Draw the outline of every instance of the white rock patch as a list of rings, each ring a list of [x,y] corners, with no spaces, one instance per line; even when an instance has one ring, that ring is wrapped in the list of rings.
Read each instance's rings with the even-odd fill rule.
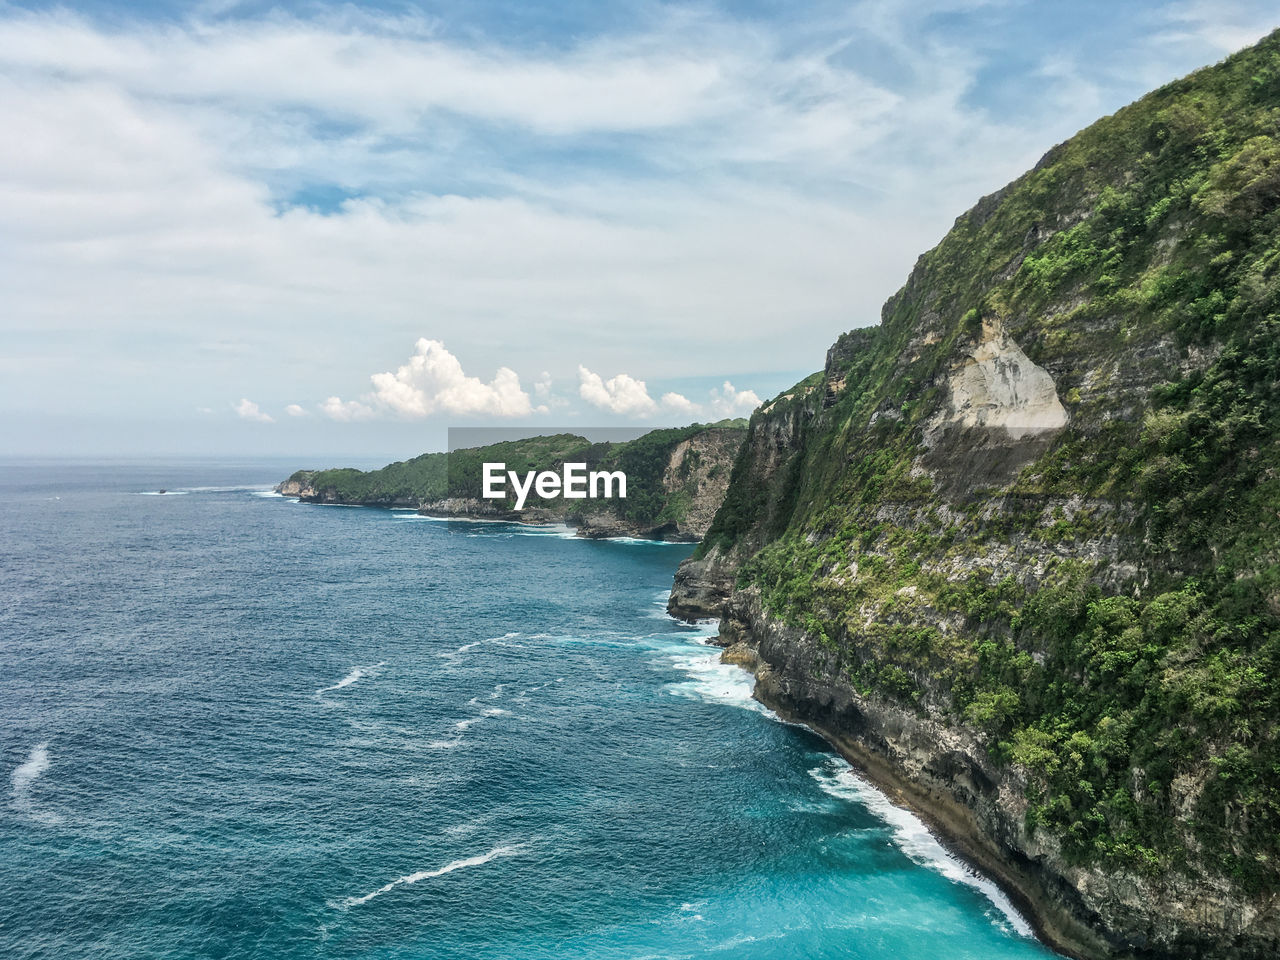
[[[947,406],[932,422],[930,433],[951,424],[967,427],[1004,428],[1012,440],[1066,426],[1068,415],[1058,397],[1053,379],[1043,368],[1032,362],[1015,342],[997,325],[984,323],[982,342],[951,375],[949,380],[950,394]]]

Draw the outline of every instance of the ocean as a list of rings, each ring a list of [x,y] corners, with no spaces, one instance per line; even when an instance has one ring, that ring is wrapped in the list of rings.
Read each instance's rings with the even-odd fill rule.
[[[892,805],[805,729],[782,723],[750,698],[751,678],[704,644],[715,625],[686,626],[664,615],[667,589],[688,545],[574,539],[565,528],[428,520],[408,512],[300,504],[269,492],[297,463],[283,461],[104,463],[0,461],[0,915],[0,957],[27,958],[607,958],[1049,958],[997,888],[950,856],[912,815]]]

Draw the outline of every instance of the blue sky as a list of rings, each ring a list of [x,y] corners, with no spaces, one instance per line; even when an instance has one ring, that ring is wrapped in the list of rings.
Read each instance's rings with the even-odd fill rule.
[[[815,369],[839,331],[873,322],[920,252],[935,244],[959,213],[1030,166],[1050,146],[1157,85],[1219,59],[1280,25],[1273,2],[1051,3],[1034,0],[871,0],[841,3],[456,2],[428,4],[0,4],[0,385],[0,454],[263,453],[400,457],[442,446],[449,425],[678,423],[741,413]]]

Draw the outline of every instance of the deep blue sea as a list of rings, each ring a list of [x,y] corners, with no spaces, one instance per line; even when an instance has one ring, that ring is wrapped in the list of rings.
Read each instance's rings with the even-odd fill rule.
[[[663,614],[670,578],[689,546],[574,540],[563,529],[423,520],[410,513],[299,504],[267,492],[298,463],[88,463],[0,461],[0,956],[7,958],[702,958],[1046,958],[996,889],[948,856],[911,815],[892,806],[806,731],[777,721],[749,698],[750,678],[701,642],[715,627],[681,625]]]

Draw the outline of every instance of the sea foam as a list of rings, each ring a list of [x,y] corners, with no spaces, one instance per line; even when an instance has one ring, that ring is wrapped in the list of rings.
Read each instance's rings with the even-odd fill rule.
[[[894,842],[909,858],[939,872],[950,880],[978,889],[1003,914],[1015,932],[1026,937],[1035,936],[1032,927],[995,883],[976,872],[947,850],[913,813],[892,803],[880,790],[858,775],[848,763],[838,756],[832,756],[826,765],[809,771],[823,790],[832,796],[858,803],[892,828]],[[754,678],[745,668],[720,662],[719,649],[707,650],[706,641],[718,632],[718,622],[699,623],[699,633],[684,644],[666,649],[673,665],[690,677],[688,681],[669,685],[672,693],[760,712],[779,722],[784,722],[773,712],[753,698]]]
[[[350,672],[335,684],[316,691],[316,697],[328,692],[344,689],[373,674],[373,672],[385,665],[385,660],[371,667],[365,667],[357,666],[352,668]]]
[[[709,648],[699,639],[669,653],[673,665],[687,676],[688,680],[670,685],[668,689],[674,694],[763,713],[772,713],[766,707],[753,698],[754,678],[750,672],[739,666],[721,662],[719,648]]]
[[[833,797],[858,803],[891,828],[895,845],[912,860],[938,872],[951,881],[967,885],[980,891],[1005,917],[1014,931],[1025,938],[1035,936],[1032,927],[994,882],[977,873],[943,846],[915,814],[892,803],[886,795],[862,777],[842,758],[832,757],[823,765],[810,770],[810,774],[823,790]]]
[[[525,848],[526,844],[516,844],[496,847],[487,853],[452,861],[439,868],[417,872],[400,877],[369,893],[359,897],[348,898],[339,904],[343,909],[348,909],[368,902],[402,885],[411,885],[427,879],[436,878],[458,870],[482,865],[499,858],[518,854]]]
[[[667,685],[672,694],[732,706],[773,716],[773,712],[753,698],[754,678],[749,671],[737,665],[723,663],[720,658],[720,648],[709,646],[707,641],[718,633],[718,621],[711,620],[698,625],[693,633],[674,643],[664,643],[661,648],[667,662],[690,679]]]
[[[437,653],[438,657],[451,660],[455,659],[460,655],[465,654],[485,644],[492,644],[501,646],[508,645],[508,641],[520,636],[520,632],[509,632],[501,636],[485,638],[465,643],[453,650]]]
[[[32,748],[27,760],[15,768],[11,776],[12,796],[15,801],[27,800],[30,789],[33,783],[47,771],[50,765],[47,742],[38,744]]]
[[[30,795],[32,786],[50,768],[50,761],[47,742],[42,742],[33,747],[26,761],[14,769],[11,775],[11,804],[14,809],[37,821],[47,824],[55,824],[61,822],[61,817],[55,813],[37,810]]]

